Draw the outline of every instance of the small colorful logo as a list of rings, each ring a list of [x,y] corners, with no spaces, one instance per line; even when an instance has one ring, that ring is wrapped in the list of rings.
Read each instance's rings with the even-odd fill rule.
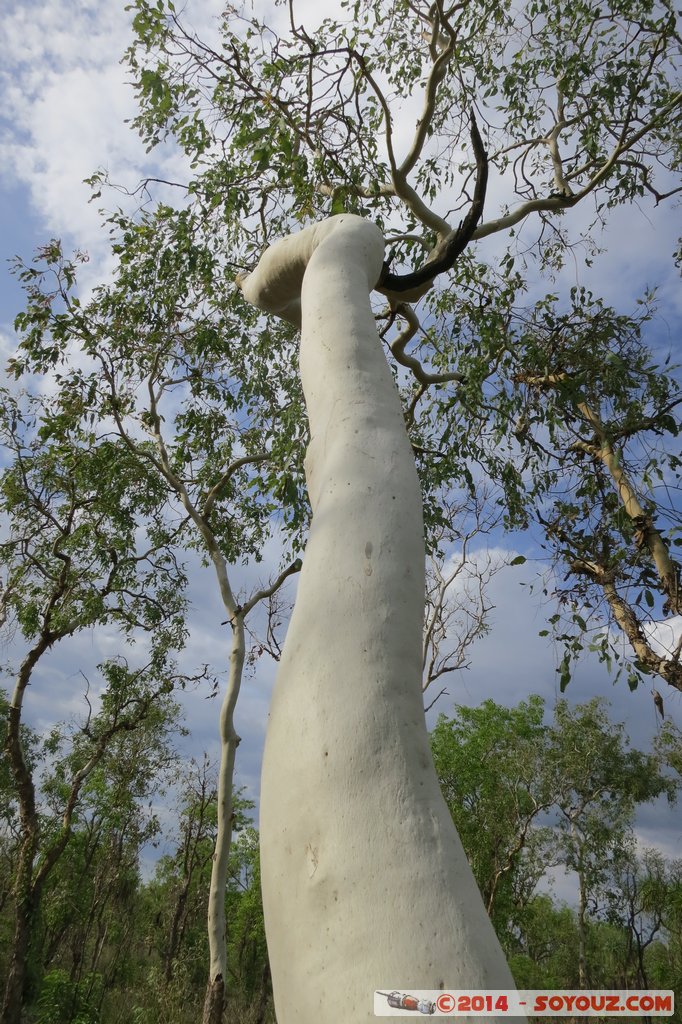
[[[378,995],[386,997],[389,1006],[393,1008],[407,1011],[411,1011],[422,1014],[431,1015],[435,1014],[436,1006],[435,1002],[428,1000],[420,999],[416,996],[396,991],[390,992],[377,992]]]

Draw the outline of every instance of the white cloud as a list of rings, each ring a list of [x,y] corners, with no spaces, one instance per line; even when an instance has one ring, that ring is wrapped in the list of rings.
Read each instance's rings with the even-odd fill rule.
[[[78,202],[70,198],[80,181],[98,165],[124,156],[129,159],[140,145],[122,122],[135,111],[131,87],[125,86],[119,60],[128,39],[128,16],[117,4],[75,4],[60,0],[56,3],[37,3],[28,8],[16,7],[5,17],[4,26],[9,42],[2,68],[9,126],[2,136],[3,154],[13,172],[32,185],[36,206],[47,218],[65,228],[82,216],[83,194]]]
[[[644,630],[654,651],[663,658],[670,659],[673,655],[682,638],[682,616],[677,615],[667,620],[644,624]]]
[[[2,330],[0,330],[0,364],[5,366],[8,359],[14,354],[16,347],[16,343],[14,337]]]
[[[0,137],[0,180],[9,185],[20,183],[28,188],[33,209],[44,224],[45,237],[63,237],[67,249],[78,247],[91,253],[91,264],[83,268],[80,281],[85,289],[106,277],[111,268],[107,232],[102,230],[98,202],[88,203],[91,189],[82,182],[102,167],[113,182],[133,189],[143,177],[154,174],[174,180],[185,176],[185,161],[172,146],[146,155],[143,143],[127,123],[137,111],[134,93],[120,60],[131,40],[130,17],[123,5],[95,0],[37,0],[28,6],[15,3],[2,19],[7,41],[0,65],[0,81],[5,103],[3,126]],[[111,206],[125,203],[120,195],[105,197]]]

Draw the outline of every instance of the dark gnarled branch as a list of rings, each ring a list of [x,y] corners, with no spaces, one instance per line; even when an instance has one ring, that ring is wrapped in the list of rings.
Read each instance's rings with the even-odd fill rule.
[[[473,199],[469,211],[458,227],[439,243],[427,261],[419,269],[404,275],[397,275],[390,272],[389,266],[385,264],[377,289],[384,294],[398,294],[411,293],[431,284],[436,277],[450,269],[471,239],[483,213],[488,177],[488,157],[472,110],[471,117],[471,137],[477,168],[476,181]]]

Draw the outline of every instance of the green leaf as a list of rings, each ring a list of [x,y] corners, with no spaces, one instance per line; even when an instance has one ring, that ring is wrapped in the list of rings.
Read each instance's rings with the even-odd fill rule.
[[[346,212],[346,206],[343,197],[336,192],[332,199],[331,206],[331,215],[338,215]]]

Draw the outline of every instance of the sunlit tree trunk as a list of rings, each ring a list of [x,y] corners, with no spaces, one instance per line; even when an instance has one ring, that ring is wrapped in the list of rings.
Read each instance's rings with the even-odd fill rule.
[[[355,1024],[373,1020],[373,991],[378,988],[511,988],[513,983],[438,785],[430,753],[421,696],[424,547],[420,489],[398,395],[375,326],[369,296],[383,265],[383,237],[374,224],[343,214],[279,242],[266,252],[255,272],[240,283],[246,297],[255,304],[302,323],[301,370],[312,434],[305,466],[313,516],[297,597],[272,701],[263,766],[261,802],[262,877],[266,927],[278,1024]]]
[[[218,826],[209,893],[208,930],[210,958],[209,978],[205,996],[202,1024],[221,1024],[224,1014],[226,995],[227,959],[225,898],[232,831],[232,791],[236,751],[240,741],[234,726],[234,712],[241,682],[245,653],[243,614],[235,614],[232,624],[233,637],[228,684],[220,715],[221,757],[218,782]]]

